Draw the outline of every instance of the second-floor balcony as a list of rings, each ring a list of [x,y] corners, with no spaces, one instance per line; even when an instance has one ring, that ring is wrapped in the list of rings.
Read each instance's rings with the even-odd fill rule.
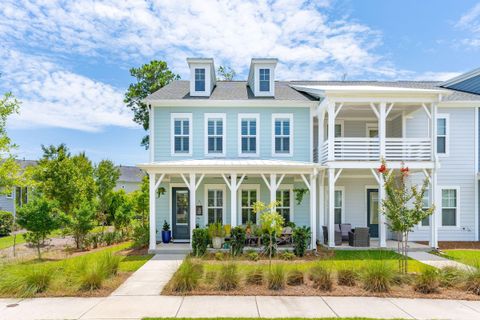
[[[323,142],[321,153],[315,152],[319,157],[320,163],[324,163],[328,161],[377,161],[383,158],[388,161],[431,161],[432,153],[431,138],[385,138],[385,152],[383,157],[380,152],[380,138],[369,138],[363,137],[353,138],[348,137],[344,138],[333,138],[333,154],[329,156],[329,140]]]

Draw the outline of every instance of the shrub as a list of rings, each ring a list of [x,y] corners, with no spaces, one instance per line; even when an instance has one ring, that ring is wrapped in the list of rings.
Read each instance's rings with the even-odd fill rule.
[[[222,265],[219,272],[217,279],[218,289],[228,291],[237,288],[239,283],[239,275],[237,270],[237,266],[234,262],[230,262]]]
[[[192,252],[194,256],[199,257],[205,255],[209,242],[209,237],[208,230],[204,228],[197,228],[193,230],[192,243]]]
[[[108,246],[112,245],[118,241],[120,237],[118,233],[119,232],[114,231],[112,232],[105,232],[103,236],[104,241],[107,246]]]
[[[85,243],[87,246],[91,246],[92,248],[96,248],[102,245],[103,243],[103,234],[99,232],[97,233],[91,233],[87,235],[85,239]]]
[[[25,267],[12,271],[6,272],[0,276],[0,294],[5,295],[21,297],[31,297],[38,293],[43,292],[47,290],[55,271],[50,267],[43,265],[34,265],[32,266]]]
[[[0,236],[6,236],[10,234],[12,230],[13,222],[13,214],[9,212],[4,211],[0,211]]]
[[[225,256],[223,252],[219,251],[220,252],[215,252],[214,256],[215,260],[219,261],[223,261],[225,258]]]
[[[232,228],[231,233],[230,241],[231,251],[232,256],[237,256],[243,253],[243,250],[245,245],[246,237],[246,233],[243,227],[239,226]]]
[[[337,281],[338,285],[347,286],[355,286],[356,282],[358,279],[358,273],[356,270],[348,269],[344,268],[346,269],[339,269],[337,272]]]
[[[106,277],[117,274],[121,258],[118,256],[116,256],[110,252],[106,252],[99,257],[97,261],[104,273]]]
[[[415,275],[407,273],[394,273],[392,280],[392,284],[401,286],[404,285],[411,285],[413,282],[414,284],[415,276]]]
[[[447,266],[443,268],[442,268],[439,273],[440,277],[440,286],[442,287],[449,288],[457,286],[460,283],[464,280],[465,276],[465,271],[453,266]]]
[[[260,257],[258,253],[259,252],[251,251],[246,254],[247,259],[253,261],[258,261]]]
[[[285,286],[285,271],[283,265],[279,264],[275,264],[268,272],[267,281],[268,288],[272,290],[279,290],[284,288]]]
[[[85,244],[84,242],[88,232],[92,230],[94,226],[95,220],[95,211],[93,207],[88,202],[83,202],[80,207],[73,210],[73,215],[69,217],[67,224],[67,228],[68,232],[72,235],[76,245],[76,249],[84,248]]]
[[[213,284],[216,280],[217,276],[217,272],[213,270],[209,271],[205,274],[205,283],[209,284]]]
[[[465,289],[468,291],[477,295],[480,295],[480,269],[478,268],[473,268],[467,272],[467,275],[465,281]]]
[[[132,235],[133,245],[136,248],[144,248],[148,246],[149,242],[149,223],[145,223],[137,222],[133,227],[133,231]]]
[[[259,268],[256,268],[247,272],[246,277],[246,282],[247,284],[256,285],[261,285],[263,282],[264,276],[264,272],[262,268],[261,267],[257,267]]]
[[[437,269],[431,268],[426,268],[415,278],[414,290],[421,293],[428,294],[433,293],[438,291],[439,283],[439,273]]]
[[[295,258],[295,254],[292,254],[294,253],[287,251],[285,251],[281,253],[280,252],[279,257],[283,260],[285,260],[289,261],[294,259]]]
[[[311,231],[309,227],[303,226],[301,227],[297,227],[293,229],[293,236],[294,252],[296,256],[302,257],[305,255],[309,242],[311,238]]]
[[[302,271],[298,270],[291,270],[287,275],[287,284],[291,286],[293,286],[302,285],[304,282],[304,274]]]
[[[203,266],[200,264],[194,262],[190,259],[186,259],[181,265],[177,271],[174,275],[171,282],[171,289],[176,292],[185,292],[194,290],[198,285],[198,283],[201,278],[203,274]]]
[[[84,290],[93,290],[101,288],[104,281],[106,277],[105,270],[101,263],[97,262],[93,262],[80,268],[83,269],[79,274],[79,280],[80,288]]]
[[[116,231],[120,232],[121,233],[123,237],[125,237],[129,234],[131,223],[132,220],[134,215],[133,212],[133,207],[129,200],[127,201],[121,205],[116,209],[114,218],[113,223]]]
[[[326,267],[321,264],[317,264],[311,268],[309,277],[310,279],[313,283],[314,288],[316,288],[323,291],[329,291],[331,290],[333,286],[332,273],[330,269]]]
[[[395,272],[389,265],[383,262],[377,262],[369,265],[363,270],[362,277],[363,288],[368,291],[373,292],[388,292],[392,284]]]

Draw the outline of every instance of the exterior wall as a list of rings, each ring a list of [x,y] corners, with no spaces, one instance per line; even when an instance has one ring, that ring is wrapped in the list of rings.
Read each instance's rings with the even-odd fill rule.
[[[140,189],[140,183],[124,181],[117,181],[117,183],[115,187],[116,192],[117,191],[121,189],[125,190],[126,193],[130,193]]]
[[[161,242],[161,229],[165,220],[171,225],[172,224],[171,193],[171,187],[186,187],[181,178],[172,178],[171,181],[162,183],[161,186],[165,188],[166,192],[156,199],[156,214],[157,240]],[[221,177],[210,177],[204,179],[196,191],[197,206],[201,203],[203,207],[203,216],[196,216],[196,223],[203,227],[207,224],[206,200],[205,190],[207,184],[224,185],[226,193],[226,201],[224,205],[225,219],[224,224],[231,224],[230,205],[230,191]],[[309,193],[305,195],[301,204],[297,204],[294,198],[294,193],[292,190],[293,220],[299,226],[305,225],[310,227]],[[259,200],[265,203],[270,203],[270,193],[262,178],[252,177],[244,181],[240,188],[255,185],[260,186],[260,193]],[[286,176],[280,188],[288,186],[293,189],[298,188],[305,188],[304,182],[295,180]],[[237,218],[237,225],[241,224],[240,206],[241,204],[239,196],[237,195],[238,199]]]
[[[277,113],[289,113],[293,114],[293,148],[292,156],[279,156],[278,159],[284,159],[300,161],[310,161],[312,152],[311,143],[311,123],[310,108],[306,107],[266,107],[250,108],[230,107],[226,108],[214,107],[155,107],[154,116],[154,161],[162,161],[188,159],[203,159],[211,157],[205,155],[205,124],[204,113],[226,113],[226,119],[225,131],[226,137],[226,152],[225,157],[230,159],[239,158],[238,145],[239,132],[238,127],[238,113],[258,113],[260,116],[260,122],[258,126],[259,144],[259,156],[256,158],[267,159],[272,159],[272,123],[272,114]],[[191,144],[192,150],[192,156],[184,155],[171,156],[171,113],[192,113],[192,140]]]
[[[5,211],[9,212],[14,213],[14,197],[8,198],[7,195],[2,195],[4,194],[0,195],[0,211]]]

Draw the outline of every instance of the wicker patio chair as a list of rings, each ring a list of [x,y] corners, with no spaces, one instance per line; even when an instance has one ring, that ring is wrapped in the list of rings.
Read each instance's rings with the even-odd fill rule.
[[[349,245],[355,247],[369,247],[370,245],[370,239],[369,228],[367,227],[358,227],[349,232]]]

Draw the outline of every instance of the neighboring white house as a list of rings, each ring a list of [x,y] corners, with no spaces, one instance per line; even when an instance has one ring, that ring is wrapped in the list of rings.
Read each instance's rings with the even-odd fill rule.
[[[137,167],[133,166],[123,166],[121,165],[116,167],[120,170],[120,176],[116,184],[115,190],[119,190],[121,189],[128,193],[135,191],[139,189],[143,178],[145,174],[142,170]]]
[[[394,236],[388,231],[384,216],[378,212],[378,203],[385,195],[382,182],[376,170],[384,158],[391,169],[399,169],[403,163],[410,168],[414,184],[428,178],[431,183],[425,203],[436,203],[436,213],[419,225],[411,235],[411,239],[429,241],[431,247],[438,247],[438,241],[470,241],[479,239],[478,178],[478,146],[480,94],[480,69],[445,82],[423,81],[275,81],[276,59],[252,59],[248,81],[216,81],[213,59],[187,59],[191,73],[190,80],[174,81],[144,99],[150,109],[150,161],[138,166],[150,174],[150,217],[151,221],[150,250],[154,250],[164,219],[172,225],[173,236],[176,241],[189,241],[193,227],[217,221],[234,226],[259,221],[252,211],[252,202],[278,200],[282,203],[277,209],[287,221],[312,227],[313,234],[312,245],[322,238],[322,225],[328,226],[328,246],[334,247],[334,224],[349,223],[354,227],[370,227],[371,236],[378,239],[379,247],[386,247],[386,240]],[[295,189],[305,188],[309,191],[301,204],[294,201]],[[164,187],[165,193],[157,197],[156,189]]]

